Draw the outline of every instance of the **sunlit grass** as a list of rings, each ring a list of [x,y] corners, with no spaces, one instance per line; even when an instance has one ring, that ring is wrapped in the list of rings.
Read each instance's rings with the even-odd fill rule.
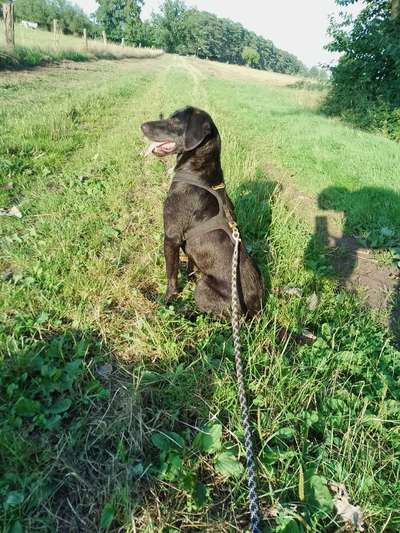
[[[346,177],[354,176],[354,161],[348,154],[362,152],[363,140],[376,148],[365,154],[365,174],[374,163],[376,179],[383,185],[397,153],[385,139],[356,132],[320,116],[305,91],[210,78],[205,69],[190,70],[182,58],[167,57],[97,65],[87,71],[60,69],[0,80],[2,134],[0,140],[0,177],[13,188],[0,188],[0,207],[19,205],[23,218],[0,218],[1,255],[0,260],[0,472],[1,518],[4,531],[21,526],[27,531],[98,531],[102,522],[112,531],[244,531],[248,525],[246,480],[243,469],[244,454],[229,324],[194,314],[193,287],[186,285],[180,298],[167,308],[162,301],[165,279],[162,251],[162,204],[170,182],[162,162],[144,157],[139,123],[190,103],[209,110],[221,132],[226,183],[235,206],[243,237],[272,288],[262,317],[242,327],[242,340],[247,388],[254,434],[261,505],[270,531],[337,531],[339,524],[326,499],[326,479],[345,483],[353,502],[363,507],[369,532],[398,531],[400,524],[398,508],[400,425],[399,353],[391,345],[390,336],[351,295],[337,289],[321,270],[308,270],[303,260],[312,230],[286,208],[266,164],[271,160],[294,172],[297,185],[318,192],[326,185],[318,173],[320,159],[312,156],[309,138],[312,134],[320,154],[333,158],[323,171],[326,184],[335,184],[340,169]],[[211,428],[222,435],[214,440],[215,451],[199,444],[198,434]],[[318,338],[312,346],[295,342],[308,329]],[[340,153],[330,151],[331,142],[348,135]],[[218,453],[230,454],[230,471],[221,467]],[[318,307],[311,310],[307,300],[315,292],[318,296]],[[179,444],[168,446],[161,438],[167,432]],[[285,288],[297,288],[297,297],[285,292]],[[319,490],[310,483],[317,475]]]

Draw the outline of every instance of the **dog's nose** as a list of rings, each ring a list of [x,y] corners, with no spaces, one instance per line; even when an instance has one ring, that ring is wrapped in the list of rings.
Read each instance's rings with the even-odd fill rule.
[[[140,127],[143,133],[146,135],[146,133],[148,133],[150,128],[148,123],[142,123]]]

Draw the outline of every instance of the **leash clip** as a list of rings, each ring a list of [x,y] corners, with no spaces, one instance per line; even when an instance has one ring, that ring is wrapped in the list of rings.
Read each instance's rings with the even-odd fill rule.
[[[232,236],[235,242],[241,242],[240,234],[237,226],[236,222],[228,223],[232,231]]]

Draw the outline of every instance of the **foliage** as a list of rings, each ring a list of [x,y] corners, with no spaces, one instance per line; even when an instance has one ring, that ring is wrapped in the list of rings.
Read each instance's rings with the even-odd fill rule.
[[[57,51],[50,50],[45,52],[39,49],[18,46],[11,51],[13,52],[0,50],[0,69],[12,69],[24,67],[34,67],[51,62],[66,60],[77,61],[87,61],[94,57],[93,55],[82,51],[65,50]]]
[[[108,397],[108,392],[88,370],[88,364],[96,359],[96,343],[77,332],[71,331],[53,335],[49,340],[35,340],[31,338],[24,345],[0,361],[0,467],[2,474],[0,481],[0,496],[4,502],[3,513],[12,524],[19,524],[21,509],[29,509],[33,501],[36,506],[51,493],[53,489],[47,479],[38,476],[38,470],[47,468],[52,459],[52,447],[56,448],[72,437],[75,441],[82,438],[82,431],[87,421],[87,415],[94,401],[99,407]],[[39,331],[49,318],[45,312],[36,317],[19,315],[20,327],[19,335],[30,337],[35,330]],[[53,481],[58,477],[62,478],[62,472],[54,472]],[[9,449],[15,456],[12,461],[9,455]],[[36,469],[32,469],[32,459]]]
[[[81,9],[67,0],[15,0],[15,14],[17,21],[26,20],[36,22],[50,31],[53,19],[58,19],[61,30],[65,33],[82,34],[84,27],[92,34],[94,30],[94,25]]]
[[[337,66],[332,69],[332,87],[324,108],[328,113],[339,115],[360,127],[382,130],[395,139],[400,140],[400,18],[391,18],[390,3],[385,0],[368,0],[364,8],[355,20],[345,14],[340,21],[332,21],[330,29],[332,39],[329,50],[343,53]],[[342,0],[339,4],[346,5],[351,2]]]
[[[233,445],[228,443],[222,445],[222,425],[218,423],[210,423],[199,429],[194,437],[190,431],[186,431],[181,434],[172,431],[154,432],[151,438],[153,444],[159,451],[159,457],[156,465],[152,466],[151,472],[161,479],[173,483],[186,494],[188,509],[193,511],[201,508],[210,501],[210,489],[200,479],[201,474],[200,470],[203,453],[206,460],[212,463],[216,473],[226,479],[230,477],[240,477],[245,470],[237,457],[237,451]]]
[[[143,0],[97,0],[99,6],[96,12],[96,19],[111,41],[119,41],[124,37],[128,43],[137,44],[140,36],[140,25],[141,27],[140,14],[141,8],[143,4]]]
[[[165,0],[161,6],[159,13],[153,15],[152,23],[156,31],[158,41],[167,52],[176,53],[185,51],[184,47],[188,37],[188,21],[186,16],[187,12],[187,6],[180,0]]]
[[[260,58],[259,54],[256,49],[249,47],[245,47],[242,52],[242,57],[247,66],[256,66],[259,62]]]
[[[247,48],[254,50],[251,54],[251,65],[255,68],[285,73],[300,73],[305,72],[305,67],[296,57],[275,47],[272,42],[249,31],[240,24],[227,19],[220,18],[210,13],[189,8],[180,0],[165,0],[160,9],[159,13],[153,15],[152,23],[156,30],[156,45],[164,48],[167,52],[178,53],[184,55],[194,55],[202,58],[243,65],[247,60],[243,58],[243,50]]]

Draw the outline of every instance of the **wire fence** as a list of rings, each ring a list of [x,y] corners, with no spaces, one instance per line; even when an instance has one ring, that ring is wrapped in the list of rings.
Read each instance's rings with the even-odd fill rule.
[[[124,39],[119,43],[108,41],[104,33],[102,39],[89,39],[85,31],[83,36],[62,34],[59,24],[53,21],[53,31],[49,31],[39,28],[28,27],[20,23],[12,24],[12,28],[8,28],[8,37],[7,34],[7,27],[4,21],[0,19],[0,48],[11,53],[14,47],[20,47],[40,50],[44,53],[49,52],[86,52],[95,56],[107,55],[108,54],[114,57],[135,57],[139,58],[150,57],[156,57],[163,54],[163,50],[154,48],[136,47],[125,45]],[[10,31],[12,31],[12,45],[10,42]]]

